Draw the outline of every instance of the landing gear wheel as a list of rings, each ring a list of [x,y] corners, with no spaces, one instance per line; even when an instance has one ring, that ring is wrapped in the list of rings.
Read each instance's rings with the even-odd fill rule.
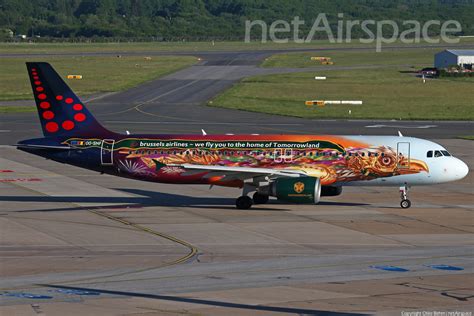
[[[401,200],[400,204],[401,208],[406,209],[411,207],[411,202],[408,198],[408,192],[409,188],[407,183],[405,183],[405,185],[400,187],[400,194]]]
[[[400,204],[401,208],[405,209],[410,208],[411,204],[411,201],[407,199],[403,199],[405,200],[402,200]]]
[[[253,203],[256,204],[264,204],[268,202],[269,201],[269,197],[268,195],[264,195],[257,192],[253,194]]]
[[[239,209],[250,209],[253,203],[251,198],[247,196],[240,196],[236,201],[236,207]]]

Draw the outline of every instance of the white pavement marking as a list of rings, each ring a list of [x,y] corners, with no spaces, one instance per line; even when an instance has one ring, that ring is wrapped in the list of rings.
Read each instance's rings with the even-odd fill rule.
[[[192,124],[197,125],[236,125],[243,126],[241,125],[250,126],[299,126],[304,125],[299,123],[242,123],[220,122],[205,122],[171,121],[104,121],[107,123],[133,124],[184,124],[188,125]]]
[[[83,98],[83,102],[92,102],[90,101],[101,99],[117,93],[118,92],[110,92],[106,93],[103,93],[99,95],[95,96],[87,97]]]
[[[439,127],[436,125],[423,125],[415,126],[397,125],[392,125],[379,124],[375,125],[368,125],[364,127],[369,128],[382,128],[386,127],[391,128],[400,128],[417,129],[425,129]]]

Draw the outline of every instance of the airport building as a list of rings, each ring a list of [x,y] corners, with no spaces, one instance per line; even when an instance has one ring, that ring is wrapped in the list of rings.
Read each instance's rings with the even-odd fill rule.
[[[474,62],[474,50],[445,50],[440,52],[435,55],[434,62],[434,66],[439,69],[447,68],[451,66],[457,65],[462,67],[466,69],[472,69]]]

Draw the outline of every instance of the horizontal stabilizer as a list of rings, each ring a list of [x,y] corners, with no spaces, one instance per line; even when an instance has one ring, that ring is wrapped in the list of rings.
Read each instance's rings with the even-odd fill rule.
[[[53,146],[43,145],[25,144],[16,144],[13,146],[24,148],[44,149],[66,150],[74,150],[78,148],[68,147],[70,146]]]

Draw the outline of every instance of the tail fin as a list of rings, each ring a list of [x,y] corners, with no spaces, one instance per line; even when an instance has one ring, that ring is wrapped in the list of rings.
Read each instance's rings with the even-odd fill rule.
[[[27,67],[40,120],[44,136],[46,137],[53,136],[94,136],[99,137],[113,134],[103,127],[92,115],[81,101],[61,78],[49,63],[39,62],[26,62]]]

